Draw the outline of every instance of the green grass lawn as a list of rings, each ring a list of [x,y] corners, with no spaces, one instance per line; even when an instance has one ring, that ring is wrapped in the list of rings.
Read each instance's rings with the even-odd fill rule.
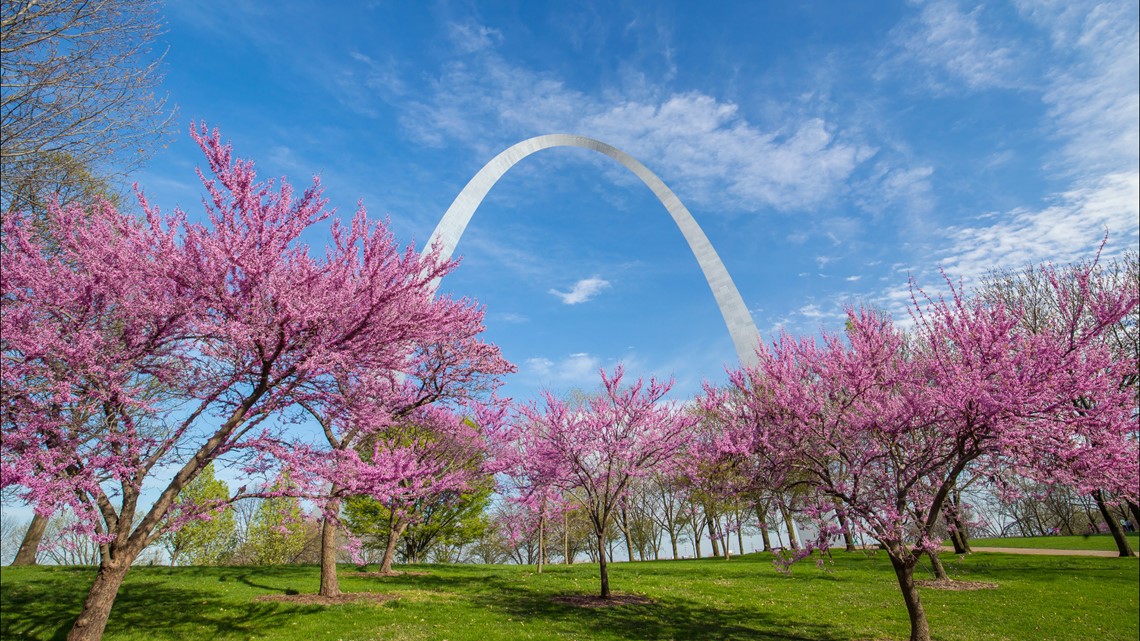
[[[319,576],[315,566],[188,568],[141,567],[132,569],[118,597],[105,637],[109,641],[282,639],[287,640],[419,640],[480,641],[526,639],[632,640],[651,639],[760,639],[785,641],[906,639],[909,629],[905,609],[884,554],[836,553],[833,563],[821,570],[809,561],[796,566],[790,576],[777,573],[768,554],[755,554],[731,559],[620,563],[611,565],[611,585],[615,592],[648,596],[652,604],[589,609],[554,602],[552,596],[593,593],[599,584],[595,565],[551,566],[538,576],[530,566],[427,565],[410,568],[427,575],[380,578],[341,577],[342,590],[385,592],[398,598],[381,604],[299,605],[253,601],[257,595],[316,592]],[[935,639],[970,641],[1022,639],[1136,640],[1140,631],[1140,569],[1136,559],[978,554],[960,560],[948,553],[943,560],[955,578],[999,584],[995,591],[921,591]],[[88,567],[3,568],[0,572],[0,639],[64,639],[95,572]]]
[[[1112,536],[1108,533],[1086,536],[1054,536],[1032,537],[990,538],[970,539],[971,546],[984,547],[1029,548],[1077,550],[1101,550],[1116,551],[1117,547]],[[1127,537],[1133,549],[1137,550],[1140,543],[1140,533],[1130,533]],[[950,546],[950,541],[946,540],[945,544]]]

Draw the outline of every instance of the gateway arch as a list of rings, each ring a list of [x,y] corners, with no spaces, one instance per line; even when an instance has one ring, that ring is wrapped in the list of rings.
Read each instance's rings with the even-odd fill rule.
[[[426,255],[437,242],[444,260],[450,258],[475,211],[493,186],[510,168],[525,158],[541,150],[557,147],[576,147],[595,151],[618,161],[646,184],[670,214],[689,245],[707,281],[726,324],[742,365],[754,365],[758,362],[755,351],[759,340],[759,334],[738,290],[712,245],[689,211],[672,191],[651,171],[635,158],[608,144],[586,137],[567,134],[550,134],[527,139],[508,148],[489,161],[465,186],[445,213],[429,239],[424,251]]]

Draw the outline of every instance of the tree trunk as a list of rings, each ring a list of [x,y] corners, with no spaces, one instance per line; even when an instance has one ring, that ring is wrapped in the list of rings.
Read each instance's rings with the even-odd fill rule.
[[[672,550],[672,559],[679,559],[678,548],[678,540],[676,534],[671,531],[669,533],[671,546]]]
[[[597,538],[600,572],[601,591],[599,596],[603,599],[610,599],[610,592],[608,577],[605,543],[605,537],[604,533],[597,533]]]
[[[625,539],[627,554],[627,562],[634,562],[634,548],[628,518],[628,513],[627,509],[623,508],[620,510],[621,526]]]
[[[969,534],[966,526],[961,517],[961,491],[955,488],[948,496],[953,508],[949,514],[943,509],[943,516],[946,517],[951,530],[951,539],[957,554],[968,554],[972,552],[969,542]]]
[[[701,544],[701,540],[698,536],[694,538],[694,544],[695,556],[698,560],[702,558]]]
[[[933,551],[927,553],[932,565],[936,580],[950,580],[946,572],[943,564],[938,553]]]
[[[845,550],[848,552],[854,552],[856,549],[853,537],[849,527],[845,516],[840,512],[836,512],[836,514],[842,533],[845,545]]]
[[[1126,501],[1131,514],[1134,527],[1135,530],[1140,530],[1140,505],[1131,501]]]
[[[1093,496],[1100,511],[1118,547],[1119,556],[1124,557],[1133,557],[1138,555],[1132,548],[1126,536],[1115,517],[1110,513],[1104,500],[1102,491],[1097,490],[1093,492]]]
[[[795,527],[794,522],[790,513],[786,508],[780,507],[785,521],[785,525],[788,533],[789,547],[794,550],[798,550],[799,548],[798,540],[795,533]]]
[[[770,552],[772,548],[770,541],[770,537],[768,528],[765,522],[761,520],[760,525],[760,529],[762,538],[763,550],[765,552]]]
[[[742,530],[743,530],[742,525],[738,520],[736,524],[737,528],[736,532],[738,541],[739,553],[740,555],[744,555],[745,553]]]
[[[959,534],[955,529],[951,528],[948,533],[954,549],[955,554],[961,555],[966,553]]]
[[[537,574],[541,574],[544,560],[544,518],[540,516],[540,519],[538,529],[538,543]]]
[[[113,564],[103,562],[83,605],[81,612],[67,636],[67,641],[100,641],[109,618],[118,591],[129,569],[132,558],[122,560]]]
[[[913,555],[909,555],[907,559],[898,558],[897,553],[892,551],[889,555],[893,567],[907,608],[911,626],[910,641],[930,641],[930,630],[917,588],[914,582],[913,573],[915,564]]]
[[[16,555],[10,566],[16,566],[37,565],[36,558],[40,544],[48,524],[48,519],[35,513]]]
[[[336,563],[337,559],[336,522],[326,514],[322,522],[321,545],[321,565],[319,595],[326,597],[336,597],[340,594]],[[332,499],[328,508],[335,512],[340,500]]]
[[[706,521],[710,537],[710,541],[712,549],[712,556],[717,557],[721,556],[720,546],[718,540],[717,524],[714,522],[713,518],[706,513]]]
[[[563,514],[564,554],[565,565],[572,565],[573,561],[573,558],[570,553],[568,518],[567,514],[564,510]]]
[[[957,528],[952,528],[949,533],[954,549],[955,553],[961,555],[970,553],[969,546],[961,532]]]
[[[392,564],[396,548],[401,535],[406,527],[406,525],[400,525],[398,528],[393,525],[389,530],[389,536],[387,544],[381,564],[380,573],[392,573]]]
[[[954,518],[955,531],[958,535],[964,553],[972,553],[972,549],[969,540],[969,532],[965,524],[957,514]]]

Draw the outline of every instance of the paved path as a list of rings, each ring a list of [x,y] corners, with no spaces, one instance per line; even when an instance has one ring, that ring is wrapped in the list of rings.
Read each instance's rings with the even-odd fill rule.
[[[1029,548],[981,547],[972,546],[972,551],[977,552],[986,552],[1033,555],[1085,556],[1110,557],[1119,557],[1119,552],[1115,551],[1101,550],[1076,550]],[[953,552],[954,548],[951,546],[943,546],[942,551]]]

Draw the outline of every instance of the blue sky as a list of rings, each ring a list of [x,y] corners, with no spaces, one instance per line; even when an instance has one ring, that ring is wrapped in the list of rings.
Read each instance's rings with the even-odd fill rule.
[[[732,275],[763,337],[840,328],[845,305],[864,303],[886,308],[904,320],[908,276],[937,289],[939,267],[969,282],[993,268],[1090,257],[1107,229],[1110,255],[1137,245],[1140,190],[1137,3],[1023,2],[964,3],[730,2],[269,2],[201,0],[167,5],[165,89],[178,108],[179,134],[136,178],[154,203],[200,213],[201,190],[192,171],[202,160],[185,131],[193,119],[220,128],[240,156],[256,160],[261,174],[303,184],[319,173],[333,206],[350,216],[360,198],[372,215],[388,216],[400,242],[422,245],[460,188],[495,154],[522,139],[551,132],[594,137],[628,152],[658,174],[691,210]],[[702,379],[724,380],[724,367],[738,361],[728,334],[695,260],[664,209],[637,179],[610,159],[578,148],[541,151],[510,171],[481,205],[456,251],[464,260],[441,288],[487,306],[487,337],[520,369],[506,380],[504,394],[526,400],[542,389],[595,388],[598,368],[624,362],[632,375],[676,376],[678,399],[697,393]]]

